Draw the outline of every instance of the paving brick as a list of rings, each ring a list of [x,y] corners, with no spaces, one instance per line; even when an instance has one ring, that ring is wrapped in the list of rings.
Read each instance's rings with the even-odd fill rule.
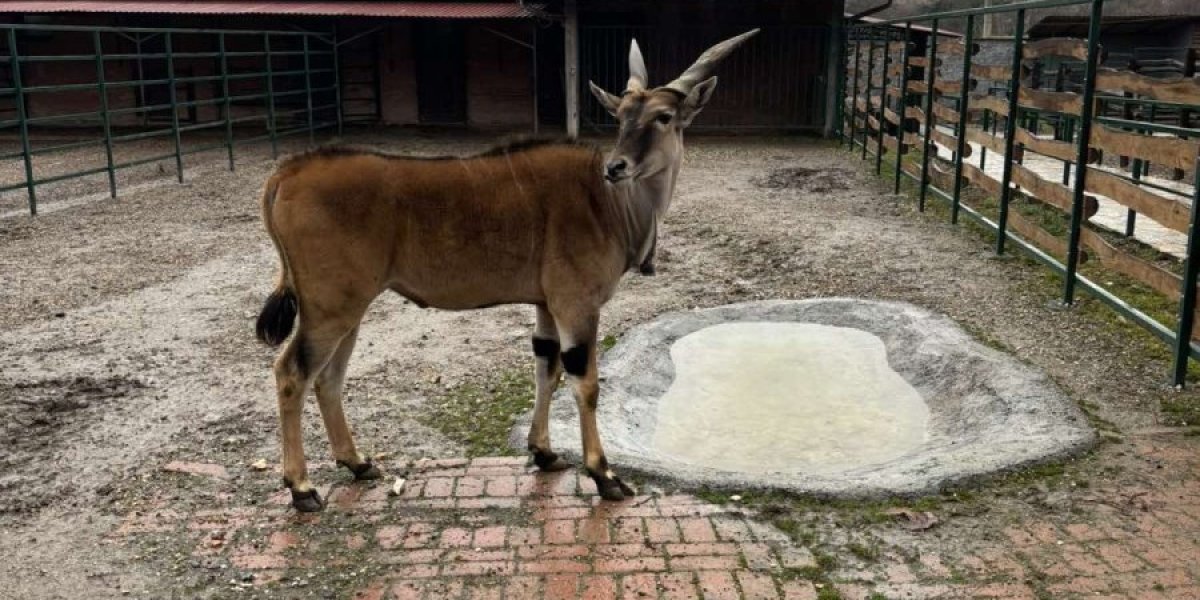
[[[416,581],[401,581],[393,585],[389,591],[388,598],[396,600],[419,600],[424,597],[424,585]]]
[[[567,544],[576,542],[575,529],[575,520],[565,519],[563,520],[557,520],[547,521],[544,527],[543,541],[547,544]]]
[[[644,573],[639,574],[630,574],[624,575],[621,579],[621,597],[625,600],[641,600],[657,598],[658,596],[656,578],[654,574]]]
[[[650,545],[642,543],[631,543],[629,544],[611,544],[597,545],[593,547],[594,554],[599,557],[610,558],[625,558],[643,556],[662,556],[662,546]]]
[[[590,555],[590,550],[588,546],[580,544],[565,544],[563,545],[538,545],[522,546],[516,550],[517,556],[523,559],[557,559],[580,558]]]
[[[1145,564],[1133,556],[1118,543],[1101,543],[1094,546],[1098,555],[1109,565],[1116,571],[1122,573],[1134,571],[1144,568]]]
[[[666,570],[666,562],[663,558],[655,557],[640,557],[636,558],[599,558],[594,561],[595,572],[604,573],[639,572],[661,571]]]
[[[457,484],[454,490],[454,495],[461,498],[475,497],[483,495],[485,483],[483,478],[475,476],[465,476],[457,479]]]
[[[607,520],[592,518],[587,518],[579,521],[577,525],[578,537],[579,541],[590,544],[604,544],[609,543],[610,539],[609,529]]]
[[[739,595],[732,573],[720,571],[699,572],[698,576],[699,584],[705,600],[738,600]]]
[[[406,538],[408,527],[403,525],[399,526],[385,526],[376,531],[376,540],[380,547],[384,549],[391,549],[401,544]]]
[[[579,583],[579,577],[576,575],[551,575],[546,577],[545,584],[545,600],[576,600],[576,593]]]
[[[733,570],[740,566],[737,556],[683,556],[683,557],[671,557],[671,570]]]
[[[615,520],[613,524],[612,541],[618,543],[641,543],[645,538],[645,528],[641,518],[620,518]]]
[[[581,600],[612,600],[618,597],[616,579],[611,576],[605,576],[594,575],[582,577],[582,592],[580,596]]]
[[[503,589],[500,584],[493,582],[473,581],[466,585],[464,600],[501,600],[503,596]]]
[[[1104,532],[1088,524],[1083,523],[1067,524],[1064,528],[1070,536],[1074,539],[1081,542],[1089,542],[1104,539],[1108,536]]]
[[[647,539],[653,543],[676,542],[680,541],[680,534],[675,520],[670,518],[645,518],[645,523]]]
[[[451,576],[499,576],[512,574],[515,569],[514,564],[510,561],[466,561],[468,562],[446,563],[442,568],[443,575]]]
[[[437,533],[435,528],[431,525],[426,523],[418,523],[410,526],[405,534],[403,545],[406,548],[418,548],[427,546],[431,544],[435,538]]]
[[[539,544],[541,540],[542,529],[533,527],[510,527],[508,535],[508,544],[515,547],[518,546]]]
[[[424,488],[423,497],[430,498],[436,498],[451,497],[454,487],[454,479],[450,478],[432,478],[425,481]]]
[[[669,556],[708,555],[733,555],[738,553],[738,545],[730,543],[674,543],[665,545],[666,551]]]
[[[764,543],[744,543],[739,546],[743,557],[747,566],[751,569],[756,570],[774,570],[779,564],[778,558],[776,558],[768,545]]]
[[[694,600],[700,597],[696,587],[696,577],[694,573],[665,573],[658,576],[659,587],[663,600]]]
[[[709,519],[705,518],[680,518],[678,521],[682,534],[684,540],[690,542],[713,542],[717,540],[715,532]]]
[[[754,541],[754,537],[749,527],[744,521],[739,518],[734,518],[719,516],[711,518],[711,521],[716,531],[718,538],[723,541],[744,542]]]
[[[786,600],[817,600],[818,596],[818,592],[811,582],[800,580],[791,580],[782,583],[783,598]]]
[[[785,567],[798,569],[816,566],[815,558],[809,550],[803,547],[785,546],[779,550],[780,561]]]
[[[440,533],[439,546],[444,548],[470,546],[472,538],[471,531],[461,528],[447,528]]]
[[[533,560],[521,562],[518,568],[521,572],[535,574],[570,573],[582,573],[590,570],[590,566],[586,563],[573,560],[559,559],[551,559],[549,560]]]
[[[542,581],[540,577],[536,576],[528,576],[519,575],[506,578],[505,595],[506,599],[516,600],[528,598],[533,599],[542,597]]]
[[[486,548],[504,546],[507,536],[507,527],[501,526],[479,528],[474,533],[472,544],[473,546]]]
[[[486,483],[485,492],[488,496],[503,497],[507,497],[516,496],[517,490],[516,477],[512,476],[495,476],[487,478]]]
[[[774,580],[768,575],[746,571],[737,571],[735,576],[741,588],[743,596],[746,600],[775,600],[779,598],[779,594],[776,588]]]

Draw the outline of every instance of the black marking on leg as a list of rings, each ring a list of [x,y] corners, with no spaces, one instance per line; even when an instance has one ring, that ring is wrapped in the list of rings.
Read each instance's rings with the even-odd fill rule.
[[[316,489],[312,489],[305,491],[297,491],[291,489],[292,502],[292,506],[297,510],[301,512],[318,512],[322,510],[325,505]]]
[[[360,481],[381,479],[383,473],[368,459],[357,465],[353,465],[346,461],[337,461],[338,464],[350,470],[356,480]]]
[[[562,360],[565,371],[569,374],[578,377],[586,376],[589,356],[589,347],[586,345],[577,345],[562,353]]]
[[[558,340],[534,337],[532,341],[533,352],[535,356],[546,360],[548,368],[552,370],[555,368],[561,348]]]
[[[533,460],[538,469],[544,472],[555,472],[564,470],[572,466],[568,462],[562,459],[555,453],[549,450],[543,450],[531,445],[529,448],[533,455]]]

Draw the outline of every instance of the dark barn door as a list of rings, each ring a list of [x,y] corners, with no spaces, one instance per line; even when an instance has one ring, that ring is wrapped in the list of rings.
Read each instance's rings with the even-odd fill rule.
[[[458,23],[444,21],[421,21],[414,29],[414,37],[419,121],[423,124],[465,124],[467,120],[465,45],[464,30]]]

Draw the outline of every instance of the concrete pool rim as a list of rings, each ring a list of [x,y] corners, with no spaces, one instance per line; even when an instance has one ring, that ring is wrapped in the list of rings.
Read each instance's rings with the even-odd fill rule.
[[[907,303],[848,298],[758,301],[668,314],[630,329],[600,360],[601,390],[598,418],[608,460],[621,472],[638,472],[686,485],[736,490],[775,489],[821,496],[859,498],[924,494],[997,473],[1066,458],[1090,448],[1096,437],[1083,412],[1042,373],[1009,355],[979,343],[949,318]],[[697,465],[660,453],[653,445],[658,403],[675,378],[670,346],[685,335],[725,322],[812,322],[864,330],[883,340],[890,366],[921,394],[930,409],[929,437],[921,447],[891,461],[824,475],[794,471],[747,473]],[[579,460],[578,416],[569,386],[563,385],[557,393],[551,410],[550,431],[554,448]],[[524,448],[531,412],[518,419],[510,435],[514,448]]]

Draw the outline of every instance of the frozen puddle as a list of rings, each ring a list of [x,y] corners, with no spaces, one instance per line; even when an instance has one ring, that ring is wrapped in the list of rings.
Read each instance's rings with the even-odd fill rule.
[[[809,323],[744,322],[715,325],[681,337],[669,350],[676,370],[674,381],[659,402],[655,446],[665,454],[687,462],[724,469],[757,472],[800,470],[811,473],[830,473],[885,462],[917,449],[926,441],[929,411],[920,394],[889,366],[884,342],[876,335],[857,329]]]
[[[668,314],[629,330],[600,358],[601,391],[597,418],[607,460],[619,472],[638,472],[684,484],[737,490],[772,488],[827,496],[872,497],[933,493],[951,484],[1076,453],[1090,446],[1095,436],[1082,413],[1045,375],[998,350],[980,344],[949,319],[910,304],[841,298],[794,301],[763,301]],[[552,404],[549,426],[552,446],[579,459],[579,416],[569,389],[563,385]],[[532,413],[525,414],[511,430],[513,447],[524,450]]]

